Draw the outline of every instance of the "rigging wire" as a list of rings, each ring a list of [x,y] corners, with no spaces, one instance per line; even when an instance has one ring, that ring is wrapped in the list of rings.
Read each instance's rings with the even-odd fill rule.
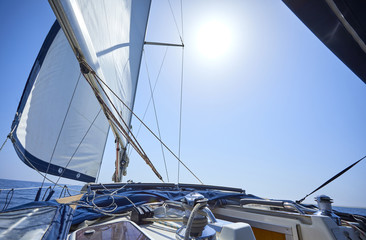
[[[130,143],[139,154],[151,168],[158,178],[163,182],[165,182],[164,181],[161,176],[152,163],[149,159],[139,143],[130,130],[126,131],[111,111],[105,104],[102,99],[100,99],[106,109],[108,115],[113,118],[114,123],[117,124],[120,131],[124,136]],[[128,128],[129,129],[127,124],[126,123],[123,119],[121,115],[117,110],[113,103],[111,103],[111,104],[124,124],[126,128]],[[110,102],[111,102],[110,98],[109,97],[101,86],[99,81],[97,81],[97,82],[107,97]],[[95,75],[99,78],[97,79],[101,80],[96,74]],[[131,137],[129,135],[130,133]]]
[[[300,203],[304,201],[308,196],[314,193],[328,184],[346,172],[354,166],[361,161],[366,158],[366,156],[363,157],[352,164],[340,172],[335,175],[313,191],[301,199],[297,201],[296,202],[296,203]]]
[[[179,159],[181,155],[181,142],[182,118],[182,113],[183,95],[183,78],[184,56],[184,48],[182,48],[182,53],[181,70],[181,82],[180,89],[181,87],[180,96],[180,108],[179,125],[179,137],[178,154]],[[177,181],[179,184],[180,180],[180,163],[178,160],[178,177]]]
[[[181,144],[181,136],[182,114],[182,107],[183,85],[183,74],[184,52],[184,48],[182,49],[182,53],[181,80],[181,84],[180,103],[180,107],[179,128],[179,136],[178,157],[180,160]],[[180,1],[181,19],[181,27],[182,31],[181,35],[179,29],[172,7],[170,1],[168,0],[169,5],[174,21],[176,27],[182,44],[184,47],[183,41],[183,7],[182,0]],[[151,101],[153,101],[153,94],[162,68],[168,48],[166,48],[166,51],[161,65],[159,71],[157,79],[156,79],[152,93],[142,118],[142,121],[144,121],[147,111],[150,105]],[[146,56],[144,55],[145,62],[148,76],[149,80],[150,88],[151,90],[151,84],[150,77],[147,66]],[[178,161],[178,182],[179,184],[180,163],[180,161]],[[136,136],[138,136],[139,133],[142,125],[142,123],[140,123]],[[158,128],[159,137],[161,138],[160,134],[160,130]],[[166,164],[164,154],[163,152],[164,163]],[[143,53],[146,54],[146,52]],[[169,177],[168,180],[169,182]]]
[[[25,158],[28,162],[31,166],[32,165],[35,170],[37,170],[43,178],[42,187],[44,184],[45,179],[46,179],[55,184],[53,188],[57,187],[58,185],[59,187],[58,182],[66,170],[65,167],[62,173],[59,177],[56,182],[51,181],[47,176],[50,165],[57,145],[57,141],[59,140],[60,134],[56,142],[55,147],[52,154],[51,159],[48,165],[45,175],[42,175],[32,164],[27,158]],[[191,170],[187,168],[183,162],[181,162],[180,157],[180,150],[181,128],[181,118],[180,116],[180,121],[179,152],[179,157],[178,157],[162,142],[160,134],[160,129],[158,129],[159,133],[159,137],[158,140],[160,141],[161,145],[167,148],[178,160],[178,162],[183,164],[196,178],[198,180],[202,183],[195,175]],[[170,8],[172,12],[175,24],[178,25],[177,24],[172,8],[170,1],[168,0]],[[156,110],[154,102],[153,95],[152,94],[152,99],[154,107],[155,114],[156,114]],[[66,166],[67,167],[75,154],[76,150],[73,155],[70,159]],[[150,79],[149,78],[150,90],[151,92],[152,91]],[[166,161],[164,156],[165,167],[167,172],[167,170]],[[3,145],[0,149],[1,150],[5,144],[7,140],[8,139],[6,139]],[[61,132],[65,121],[65,118],[64,120],[60,133]],[[76,86],[73,95],[74,96],[75,91],[77,87],[77,84]],[[179,33],[182,42],[183,42],[182,37]],[[79,147],[83,140],[81,140],[81,141],[78,147]],[[164,154],[163,147],[162,148],[163,156]],[[124,105],[133,113],[125,104]],[[156,85],[157,81],[155,83],[154,90]],[[72,101],[72,98],[69,107],[69,109]],[[79,83],[80,76],[79,74],[79,78],[78,81]],[[152,133],[152,132],[149,128],[148,130]],[[168,172],[167,174],[168,179],[169,181]],[[144,123],[143,126],[147,127]],[[177,26],[178,32],[180,32],[179,31],[178,27]],[[181,106],[182,104],[182,100],[180,104]],[[153,134],[156,138],[157,138],[155,134]],[[106,84],[103,82],[102,80],[103,84]],[[67,113],[65,117],[66,119]],[[138,117],[135,115],[134,113],[135,117]],[[142,122],[140,119],[138,120]],[[99,78],[101,80],[98,76],[97,79]],[[100,84],[99,81],[98,84]],[[159,73],[160,75],[160,70]],[[180,115],[181,117],[181,112]],[[157,119],[157,114],[156,117]],[[84,139],[85,135],[83,138]],[[140,147],[142,150],[141,146]]]
[[[180,33],[178,25],[174,14],[170,0],[168,0],[169,5],[173,18],[174,22],[180,38],[182,45],[183,43],[183,28],[182,30],[182,34]],[[182,3],[181,1],[181,5],[182,7]],[[182,9],[181,12],[182,14]]]
[[[133,116],[135,116],[137,120],[141,122],[146,129],[160,142],[161,142],[166,149],[186,168],[202,185],[203,183],[188,167],[162,140],[139,118],[127,105],[103,80],[99,78],[99,76],[94,73],[96,78],[98,79],[98,84],[102,83],[105,87],[106,86],[109,91],[111,91],[112,94],[131,112]],[[115,118],[112,113],[109,114],[111,114],[110,116]],[[130,134],[133,136],[134,140],[135,138],[132,133]],[[91,68],[88,64],[88,68],[91,69]],[[82,63],[86,64],[88,63],[84,62]],[[106,110],[110,110],[106,107]],[[105,92],[103,88],[101,89]],[[141,147],[138,143],[137,141],[137,144]],[[94,88],[93,85],[92,88]],[[126,137],[129,138],[129,136]],[[123,119],[122,120],[124,123]]]
[[[155,116],[159,138],[162,139],[160,129],[159,124],[156,107],[154,98],[153,91],[151,83],[150,76],[148,68],[146,59],[146,55],[144,53],[144,60],[148,78],[149,83],[149,87],[151,96],[151,98],[150,98],[152,102]],[[168,182],[169,182],[169,178],[167,166],[166,160],[164,152],[164,149],[162,144],[160,144],[163,158]],[[159,75],[156,77],[159,78],[161,68],[159,71]]]
[[[0,150],[1,151],[5,145],[7,141],[10,137],[10,133],[6,138],[1,147]]]
[[[179,137],[178,154],[179,159],[181,156],[181,138],[182,120],[182,113],[183,95],[183,89],[184,71],[184,46],[182,49],[181,69],[181,73],[180,98],[180,108],[179,127]],[[182,32],[182,36],[181,40],[183,45],[183,33],[184,35],[183,28],[183,9],[182,0],[180,1],[181,7],[181,22]],[[178,160],[178,166],[177,181],[179,184],[180,180],[180,163]]]
[[[169,48],[167,47],[161,64],[159,70],[157,77],[154,84],[153,91],[152,91],[154,94],[157,85],[162,68],[164,64],[167,53]],[[152,100],[152,96],[150,96],[149,100],[144,112],[142,119],[143,122],[144,120],[146,115],[149,108],[150,104]],[[140,122],[138,130],[136,134],[136,138],[138,136],[142,126],[142,125]],[[149,78],[149,73],[147,73],[148,75]],[[129,156],[130,154],[131,152],[129,152]],[[146,52],[143,53],[146,54]],[[145,61],[146,63],[146,58]],[[132,149],[130,150],[132,151]]]
[[[161,142],[166,149],[195,177],[202,185],[203,183],[188,167],[161,139],[143,122],[125,102],[105,83],[93,70],[88,64],[88,63],[84,61],[80,61],[80,64],[85,68],[91,72],[96,79],[98,84],[105,94],[109,101],[111,101],[104,89],[101,85],[102,84],[126,107],[137,120],[141,122],[146,129],[160,142]],[[97,96],[98,101],[103,105],[107,115],[112,118],[115,123],[119,128],[121,132],[127,139],[132,141],[131,136],[135,141],[132,145],[134,148],[152,169],[156,175],[160,177],[159,179],[163,181],[159,173],[156,170],[148,158],[140,145],[134,135],[130,131],[131,137],[127,133],[120,124],[109,108],[106,106],[104,102],[98,94]],[[84,75],[94,92],[98,92],[96,88],[92,84]],[[124,121],[121,115],[117,112],[118,116],[120,117],[122,121],[127,128],[127,124]],[[113,104],[111,105],[115,108]]]
[[[163,182],[164,182],[161,176],[152,163],[133,134],[132,132],[124,130],[129,128],[127,124],[113,103],[103,87],[102,87],[101,83],[106,86],[109,91],[133,114],[134,114],[132,110],[122,100],[95,72],[88,64],[88,63],[82,60],[78,60],[80,61],[80,65],[82,69],[83,75],[91,87],[94,92],[106,115],[110,121],[113,126],[117,128],[119,132],[123,135],[136,151],[150,167],[157,177]],[[88,74],[90,74],[94,77],[96,82],[99,86],[115,111],[123,124],[124,124],[125,128],[124,128],[113,113],[108,107],[104,101],[99,94],[99,92],[89,78]]]
[[[5,145],[7,141],[7,140],[12,138],[12,135],[14,131],[16,128],[17,127],[13,127],[13,128],[9,134],[7,136],[0,149],[0,152],[2,150]]]

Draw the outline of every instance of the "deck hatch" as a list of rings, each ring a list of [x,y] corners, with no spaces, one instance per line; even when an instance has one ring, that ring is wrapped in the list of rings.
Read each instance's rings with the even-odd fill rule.
[[[76,240],[103,240],[101,239],[122,240],[132,239],[141,240],[151,240],[144,233],[133,224],[128,221],[122,221],[118,222],[100,225],[88,227],[77,231],[76,236]]]

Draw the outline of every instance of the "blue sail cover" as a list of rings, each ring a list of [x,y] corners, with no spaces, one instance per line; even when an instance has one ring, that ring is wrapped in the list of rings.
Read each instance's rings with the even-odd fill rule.
[[[137,206],[148,203],[168,200],[179,201],[185,196],[193,191],[183,190],[160,190],[153,189],[149,190],[143,190],[121,191],[116,194],[112,195],[110,190],[99,190],[95,196],[93,193],[86,194],[79,200],[91,206],[94,206],[93,203],[100,208],[104,208],[104,210],[110,210],[114,209],[113,202],[119,206],[111,213],[120,213],[131,210],[134,205]],[[225,205],[227,201],[234,199],[238,200],[244,198],[259,198],[255,196],[243,193],[231,192],[226,192],[214,190],[198,190],[197,192],[201,194],[211,202],[215,201],[216,204],[220,205]],[[94,207],[86,207],[79,206],[75,212],[74,215],[72,224],[78,224],[86,220],[92,220],[105,215],[96,208]]]

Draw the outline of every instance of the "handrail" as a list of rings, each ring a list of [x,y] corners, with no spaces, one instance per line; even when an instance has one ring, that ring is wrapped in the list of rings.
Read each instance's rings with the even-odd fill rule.
[[[240,205],[241,207],[245,205],[251,204],[255,204],[267,206],[271,206],[285,208],[289,209],[289,208],[294,210],[301,214],[305,214],[305,212],[295,203],[291,201],[274,200],[260,199],[245,198],[240,200]]]
[[[284,207],[283,202],[284,201],[274,200],[259,199],[247,198],[243,198],[245,199],[240,199],[240,206],[251,204],[256,204],[269,206]]]
[[[205,190],[217,190],[235,192],[241,193],[245,194],[245,190],[239,188],[235,188],[219,186],[208,185],[196,184],[186,184],[178,183],[180,184],[168,183],[113,183],[105,184],[97,183],[93,183],[91,184],[86,184],[83,188],[84,192],[85,191],[89,188],[91,190],[114,189],[116,189],[121,188],[125,186],[125,189],[153,189],[168,188],[175,189],[175,190],[179,189],[186,190],[184,189]]]
[[[245,195],[245,190],[244,190],[240,188],[225,187],[221,186],[208,185],[198,184],[184,184],[180,183],[176,185],[182,189],[188,188],[192,188],[198,190],[218,190],[234,192],[244,193]]]

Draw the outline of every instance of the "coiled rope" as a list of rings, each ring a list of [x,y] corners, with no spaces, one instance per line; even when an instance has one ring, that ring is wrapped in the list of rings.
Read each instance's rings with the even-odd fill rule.
[[[105,194],[98,196],[96,195],[97,190],[93,190],[92,193],[87,194],[85,200],[80,200],[67,203],[69,205],[76,205],[81,207],[90,208],[97,212],[107,216],[119,217],[123,216],[127,216],[130,214],[129,212],[125,213],[112,213],[118,208],[118,204],[117,204],[115,199],[118,198],[124,198],[128,200],[135,208],[137,206],[136,205],[131,199],[126,196],[115,195],[126,186],[130,183],[127,183],[120,188],[119,188],[113,191],[112,191],[108,189],[102,184],[101,184],[104,189],[110,192],[109,194]],[[94,201],[98,199],[103,197],[109,197],[112,201],[108,206],[104,206],[102,207],[97,205]]]

